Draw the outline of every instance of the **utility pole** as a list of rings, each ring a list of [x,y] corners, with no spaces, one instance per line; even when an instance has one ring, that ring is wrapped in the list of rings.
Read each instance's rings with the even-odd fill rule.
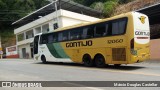
[[[53,1],[55,5],[56,16],[57,22],[58,28],[59,26],[59,21],[58,14],[58,10],[57,6],[58,0],[55,0]]]

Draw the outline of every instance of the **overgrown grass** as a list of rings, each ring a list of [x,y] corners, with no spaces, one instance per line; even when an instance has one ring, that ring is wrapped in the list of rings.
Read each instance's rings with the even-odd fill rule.
[[[116,7],[116,8],[112,14],[112,16],[124,13],[131,11],[137,10],[141,8],[143,8],[147,6],[154,5],[152,4],[160,3],[160,0],[135,0],[135,1],[127,3],[128,4],[123,4]]]

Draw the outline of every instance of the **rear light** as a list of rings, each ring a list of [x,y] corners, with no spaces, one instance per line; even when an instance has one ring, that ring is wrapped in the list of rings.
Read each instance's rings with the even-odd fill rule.
[[[134,39],[135,38],[131,39],[130,44],[131,49],[134,49]]]
[[[134,50],[134,39],[135,38],[131,39],[130,43],[131,51],[132,56],[133,55],[137,55],[137,50]]]

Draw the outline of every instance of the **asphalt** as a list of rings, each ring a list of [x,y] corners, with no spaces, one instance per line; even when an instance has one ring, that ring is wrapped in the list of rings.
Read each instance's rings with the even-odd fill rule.
[[[43,64],[39,61],[32,60],[28,59],[4,59],[0,60],[0,81],[160,81],[160,60],[150,60],[140,63],[131,64],[127,65],[123,65],[119,67],[115,67],[112,65],[104,67],[106,68],[86,67],[81,64],[71,63],[62,63],[52,62],[45,64]],[[70,90],[74,89],[81,90],[103,90],[107,89],[112,90],[125,90],[131,89],[129,90],[136,89],[134,88],[130,88],[126,87],[125,88],[105,87],[88,87],[82,84],[83,87],[76,87],[76,83],[70,83],[74,86],[72,87],[66,87],[42,88],[22,88],[20,89],[26,90],[31,89],[36,90],[34,89],[45,90],[55,89],[58,90]],[[156,87],[145,88],[139,87],[135,88],[139,90],[145,89],[146,90],[155,89],[153,90],[160,89],[160,88]],[[0,88],[0,90],[17,90],[20,88]]]

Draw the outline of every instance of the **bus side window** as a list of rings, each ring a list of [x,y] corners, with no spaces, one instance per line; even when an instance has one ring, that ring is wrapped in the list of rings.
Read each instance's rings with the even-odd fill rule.
[[[63,35],[61,31],[59,34],[58,32],[58,42],[62,41],[63,39]]]
[[[58,40],[58,33],[54,33],[53,36],[53,43],[57,42]]]
[[[48,43],[48,39],[47,35],[41,35],[40,44],[47,44]]]
[[[83,28],[83,33],[82,37],[83,39],[92,38],[94,37],[94,31],[95,27],[92,25],[93,26],[88,26]]]
[[[69,35],[68,31],[64,31],[62,34],[63,38],[62,37],[62,41],[64,41],[68,40],[68,33]]]
[[[48,43],[53,43],[53,34],[49,34],[48,37]]]
[[[107,32],[107,36],[111,36],[112,34],[112,23],[110,21],[107,25],[108,27]]]
[[[126,19],[121,19],[119,20],[113,21],[112,24],[112,35],[119,35],[124,33],[125,32],[126,24]]]
[[[84,28],[83,30],[82,39],[85,39],[87,36],[87,32],[88,28]]]
[[[107,32],[107,29],[105,28],[108,28],[107,25],[103,24],[105,23],[101,24],[101,23],[97,25],[96,24],[96,28],[94,36],[97,37],[99,37],[106,36]]]
[[[109,24],[107,24],[109,23],[105,24],[105,33],[104,31],[103,36],[107,36],[109,31]]]
[[[72,30],[70,32],[70,40],[76,40],[81,39],[82,34],[82,30],[80,28],[76,28],[78,29]]]

